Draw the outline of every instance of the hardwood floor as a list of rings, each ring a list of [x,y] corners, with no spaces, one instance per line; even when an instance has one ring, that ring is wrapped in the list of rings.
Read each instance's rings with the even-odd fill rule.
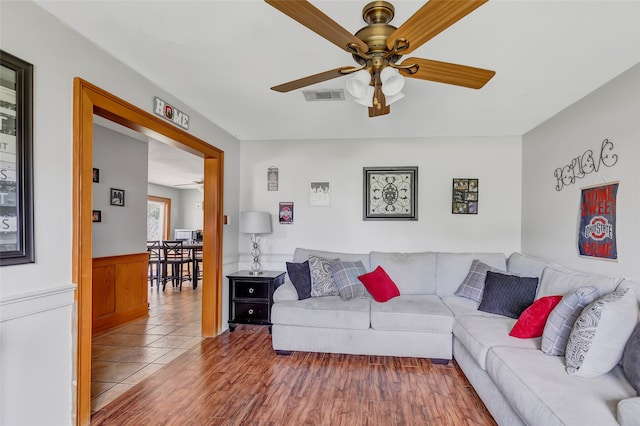
[[[238,326],[234,333],[226,332],[217,337],[204,339],[197,345],[135,386],[92,416],[92,425],[385,425],[492,425],[496,424],[456,364],[436,365],[429,360],[413,358],[344,355],[294,352],[291,356],[276,355],[271,346],[271,338],[265,326]]]

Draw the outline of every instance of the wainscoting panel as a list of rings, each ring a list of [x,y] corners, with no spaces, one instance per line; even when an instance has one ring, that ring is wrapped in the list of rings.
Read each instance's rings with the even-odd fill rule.
[[[148,315],[147,280],[148,254],[144,253],[96,258],[93,259],[92,311],[93,315],[92,330],[94,334],[117,326],[138,318]]]

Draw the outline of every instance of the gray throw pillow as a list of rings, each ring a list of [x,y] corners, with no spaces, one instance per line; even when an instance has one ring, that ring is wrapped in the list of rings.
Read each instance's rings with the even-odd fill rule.
[[[638,323],[635,328],[625,347],[622,360],[623,370],[627,378],[636,390],[638,396],[640,396],[640,323]]]
[[[470,269],[467,275],[456,291],[455,295],[471,299],[477,302],[481,302],[487,271],[498,272],[504,272],[490,266],[476,259],[473,259]]]
[[[529,307],[534,301],[538,284],[538,278],[522,277],[497,273],[488,271],[487,274],[482,299],[477,310],[501,315],[517,319],[527,307]]]
[[[581,287],[571,294],[564,296],[560,303],[553,309],[548,318],[544,328],[541,343],[541,348],[542,352],[548,355],[561,356],[565,354],[568,339],[576,319],[581,313],[583,308],[598,298],[600,293],[598,289],[593,285],[588,287]]]
[[[298,300],[303,300],[311,297],[311,277],[310,275],[309,260],[301,263],[294,263],[286,262],[287,271],[290,279],[296,290],[298,295]]]
[[[321,257],[310,255],[309,258],[309,263],[311,279],[311,297],[330,296],[335,296],[340,295],[334,279],[331,265],[340,261],[340,259],[326,259]]]
[[[584,308],[575,323],[568,339],[565,356],[566,370],[569,375],[573,375],[590,378],[599,376],[608,372],[616,366],[622,358],[625,347],[638,321],[638,307],[635,293],[626,287],[615,291],[601,297]]]
[[[364,297],[366,292],[365,288],[358,278],[358,276],[365,274],[367,272],[361,260],[356,262],[343,262],[333,263],[332,266],[333,277],[342,300],[348,300]]]

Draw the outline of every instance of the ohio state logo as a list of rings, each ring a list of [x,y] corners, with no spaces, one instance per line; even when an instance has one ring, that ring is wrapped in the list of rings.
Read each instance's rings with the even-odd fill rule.
[[[584,235],[586,239],[590,238],[597,241],[601,241],[607,238],[613,238],[613,225],[611,225],[605,217],[601,216],[597,216],[592,218],[590,222],[585,227]]]

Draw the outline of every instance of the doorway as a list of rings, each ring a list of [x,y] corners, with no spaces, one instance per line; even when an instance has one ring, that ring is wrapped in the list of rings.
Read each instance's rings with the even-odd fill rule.
[[[220,333],[222,324],[221,312],[222,308],[222,217],[224,152],[163,120],[79,78],[74,78],[73,167],[73,223],[72,280],[77,286],[76,298],[77,304],[77,352],[75,369],[77,386],[76,395],[76,425],[86,425],[90,423],[92,314],[92,197],[93,159],[93,118],[94,114],[198,156],[204,159],[203,240],[203,260],[206,264],[202,279],[202,337],[214,336]]]

